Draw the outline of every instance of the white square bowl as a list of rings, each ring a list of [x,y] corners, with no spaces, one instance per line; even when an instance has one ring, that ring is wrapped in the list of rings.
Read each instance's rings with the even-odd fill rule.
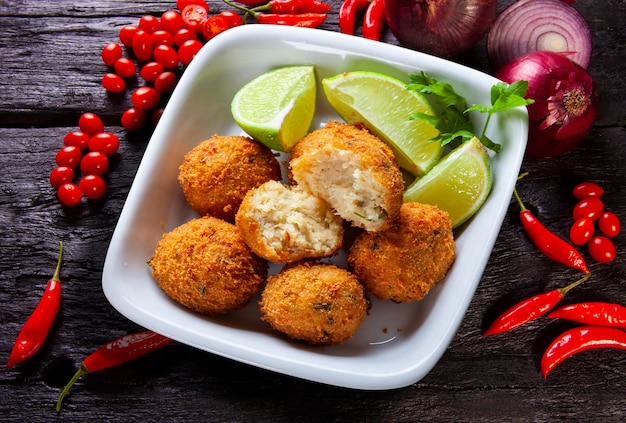
[[[211,318],[189,311],[166,296],[153,279],[147,263],[163,233],[197,216],[186,203],[177,181],[178,168],[185,153],[201,141],[215,134],[226,135],[242,134],[230,115],[231,99],[238,89],[254,77],[276,67],[298,64],[314,64],[318,81],[318,103],[313,129],[338,116],[327,102],[321,88],[321,79],[346,71],[365,70],[382,72],[408,82],[408,74],[423,70],[431,76],[450,83],[472,104],[489,104],[491,86],[499,81],[481,72],[432,56],[375,41],[322,30],[265,25],[247,25],[226,31],[206,44],[183,74],[148,145],[109,246],[103,273],[103,289],[108,300],[122,314],[138,324],[191,346],[252,365],[301,378],[332,385],[365,390],[393,389],[414,383],[426,375],[437,363],[452,339],[465,313],[484,270],[508,206],[524,153],[527,136],[527,115],[524,107],[493,117],[488,135],[502,146],[502,151],[491,158],[495,181],[489,198],[477,214],[456,232],[457,258],[444,280],[421,301],[401,304],[373,299],[370,313],[353,338],[341,346],[314,347],[291,341],[261,321],[256,297],[244,308],[219,318]],[[484,116],[475,114],[472,118],[479,129],[484,122]]]

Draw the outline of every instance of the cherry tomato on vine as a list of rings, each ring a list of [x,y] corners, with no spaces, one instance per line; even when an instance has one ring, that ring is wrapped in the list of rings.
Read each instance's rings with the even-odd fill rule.
[[[90,174],[91,175],[86,175],[80,179],[79,184],[80,191],[89,199],[96,199],[101,197],[105,194],[106,190],[106,184],[104,180],[99,176]]]
[[[126,129],[132,131],[141,129],[147,121],[147,117],[146,113],[142,110],[134,107],[128,109],[122,114],[121,121],[122,126]]]
[[[91,151],[84,155],[80,163],[80,170],[85,174],[103,175],[107,171],[109,163],[106,155],[99,151]]]
[[[139,61],[144,62],[148,61],[152,56],[152,45],[151,38],[149,33],[141,29],[139,29],[136,33],[133,38],[132,45],[132,50],[135,56]]]
[[[90,137],[96,134],[104,131],[104,125],[100,117],[93,113],[88,112],[82,114],[79,118],[78,124],[81,131],[85,133]]]
[[[210,40],[217,35],[225,31],[230,28],[229,24],[227,23],[226,19],[219,15],[215,15],[208,18],[203,22],[202,27],[202,33],[206,41]]]
[[[187,28],[193,31],[198,32],[202,31],[202,23],[207,19],[208,15],[208,10],[209,9],[197,4],[190,4],[185,6],[181,14],[184,23]]]
[[[132,47],[134,37],[139,28],[133,25],[126,25],[121,28],[119,32],[119,38],[122,44],[127,47]]]
[[[57,195],[61,203],[68,206],[72,206],[76,205],[81,202],[82,195],[81,191],[78,185],[71,183],[64,183],[59,187],[57,191]]]
[[[160,29],[151,34],[151,41],[153,46],[165,45],[172,46],[174,42],[174,38],[172,34],[164,30]]]
[[[616,255],[616,250],[615,246],[612,241],[608,238],[602,235],[598,235],[593,237],[590,241],[588,245],[588,249],[590,254],[593,259],[599,262],[605,263],[610,262],[614,260]]]
[[[89,143],[89,150],[92,151],[100,152],[107,156],[111,155],[117,151],[119,147],[119,138],[114,134],[107,132],[102,132],[91,137]]]
[[[183,11],[186,6],[194,4],[199,5],[203,7],[207,10],[208,13],[209,9],[210,11],[208,3],[204,0],[177,0],[176,3],[176,7],[178,10]]]
[[[597,184],[593,182],[584,182],[579,184],[574,187],[573,192],[574,197],[580,200],[588,197],[592,197],[599,198],[603,195],[604,191],[602,187]]]
[[[185,41],[179,48],[178,54],[180,62],[185,66],[189,64],[198,52],[202,47],[202,43],[198,40],[194,38],[190,40]]]
[[[576,245],[583,245],[588,243],[593,236],[595,230],[594,221],[587,217],[584,217],[579,219],[574,222],[570,229],[570,240]]]
[[[162,64],[165,68],[169,69],[173,69],[177,66],[179,61],[178,54],[171,46],[165,45],[159,45],[154,48],[153,53],[155,61]]]
[[[65,146],[76,146],[82,150],[87,149],[90,137],[85,133],[81,131],[74,131],[67,133],[64,137],[63,141]]]
[[[55,188],[59,188],[63,184],[72,182],[74,176],[74,172],[72,168],[65,166],[60,166],[53,169],[50,174],[49,179],[51,186]]]
[[[233,11],[221,11],[218,16],[222,17],[226,22],[230,28],[242,25],[243,24],[243,20],[241,16],[237,13]]]
[[[583,217],[587,217],[594,221],[598,219],[604,209],[604,205],[602,201],[597,198],[593,197],[589,197],[581,200],[576,204],[573,210],[573,217],[575,221]]]
[[[600,230],[605,236],[610,237],[614,237],[618,235],[621,229],[621,224],[620,220],[617,215],[611,212],[603,212],[598,219],[598,226]]]
[[[162,73],[158,76],[154,82],[154,88],[161,94],[167,94],[172,92],[176,85],[177,79],[176,75],[173,72],[167,71]]]
[[[145,15],[140,18],[138,26],[140,27],[138,28],[145,31],[149,34],[153,34],[152,33],[159,29],[160,25],[158,18],[152,15]]]
[[[101,55],[102,59],[105,64],[109,66],[113,66],[116,60],[122,57],[123,52],[121,47],[118,43],[112,42],[108,42],[102,50]]]
[[[133,61],[127,58],[120,58],[115,62],[114,66],[115,72],[119,75],[124,78],[131,78],[135,75],[136,71],[136,66]]]
[[[168,10],[161,15],[160,24],[160,28],[168,32],[173,36],[182,28],[184,24],[182,17],[178,11],[172,10]]]
[[[160,100],[160,96],[159,92],[155,89],[150,87],[145,86],[137,88],[132,94],[131,97],[131,101],[133,105],[137,108],[144,110],[150,110],[155,108],[158,104]]]
[[[74,168],[79,165],[82,155],[80,148],[73,146],[66,146],[58,151],[55,157],[55,163],[59,166]]]
[[[115,73],[105,73],[102,78],[102,85],[107,91],[115,93],[119,93],[124,91],[126,87],[125,83],[121,76]]]
[[[179,47],[183,45],[186,41],[191,40],[197,40],[197,36],[196,32],[192,31],[187,28],[181,28],[174,36],[174,41],[175,45],[179,46]],[[180,55],[180,50],[179,53]]]

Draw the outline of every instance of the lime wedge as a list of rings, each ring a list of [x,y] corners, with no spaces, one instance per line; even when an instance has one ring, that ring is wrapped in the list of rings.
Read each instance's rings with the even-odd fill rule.
[[[441,156],[443,150],[439,142],[428,141],[438,135],[438,130],[423,119],[409,120],[412,114],[418,112],[433,115],[434,111],[431,105],[420,93],[407,90],[404,82],[377,72],[355,71],[335,75],[322,81],[324,91],[329,102],[338,114],[348,123],[362,122],[370,131],[389,144],[396,156],[396,160],[399,166],[414,175],[423,175],[431,169]]]
[[[290,151],[294,144],[307,133],[315,114],[316,98],[316,84],[314,66],[310,65],[300,65],[283,67],[269,71],[255,78],[239,89],[231,102],[231,113],[236,123],[249,135],[268,147],[280,151]]]
[[[493,180],[489,156],[486,149],[478,138],[474,137],[453,150],[436,164],[429,173],[413,182],[405,191],[403,197],[404,202],[417,202],[435,205],[449,213],[454,229],[465,222],[478,211],[487,198],[492,188]]]

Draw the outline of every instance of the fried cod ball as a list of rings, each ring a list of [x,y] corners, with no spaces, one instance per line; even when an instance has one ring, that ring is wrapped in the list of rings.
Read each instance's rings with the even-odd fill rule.
[[[249,191],[245,197],[236,215],[236,224],[239,229],[243,239],[257,255],[276,263],[286,263],[309,258],[318,258],[333,255],[343,244],[343,220],[335,215],[328,204],[297,186],[289,187],[277,181],[269,181],[264,184]]]
[[[179,168],[178,180],[187,201],[193,210],[202,216],[210,215],[233,223],[237,210],[247,191],[260,185],[269,180],[281,180],[281,173],[278,161],[270,149],[252,139],[242,136],[221,136],[215,135],[209,139],[203,141],[186,154],[182,163]]]
[[[299,185],[314,195],[320,197],[332,206],[337,214],[355,226],[371,231],[381,230],[397,217],[402,201],[403,179],[391,148],[361,125],[351,125],[338,122],[329,122],[325,127],[311,132],[294,146],[290,162],[290,177]]]
[[[449,215],[435,206],[417,203],[404,203],[401,208],[399,216],[393,223],[391,227],[382,232],[372,233],[362,232],[355,240],[348,253],[348,264],[366,290],[381,299],[405,302],[420,300],[445,276],[455,259],[455,244]]]
[[[210,316],[220,315],[244,306],[260,289],[267,275],[267,262],[255,255],[243,241],[235,225],[210,216],[206,216],[188,221],[165,234],[156,246],[154,254],[149,263],[152,269],[152,274],[160,288],[170,297],[189,309]]]
[[[361,324],[367,314],[368,304],[361,285],[355,276],[346,270],[331,264],[318,264],[306,262],[300,264],[287,266],[279,273],[269,277],[260,302],[262,319],[267,322],[275,329],[294,339],[317,345],[333,345],[340,344],[351,338]]]

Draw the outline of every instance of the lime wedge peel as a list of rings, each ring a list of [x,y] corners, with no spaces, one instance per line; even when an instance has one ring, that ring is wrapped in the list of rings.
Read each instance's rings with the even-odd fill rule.
[[[421,93],[407,90],[404,82],[384,74],[368,71],[354,71],[336,75],[322,80],[323,89],[329,102],[342,119],[348,123],[362,122],[370,131],[389,144],[395,154],[399,166],[415,176],[425,175],[441,157],[443,150],[441,143],[429,141],[438,135],[437,129],[423,119],[410,120],[410,116],[416,112],[433,115],[434,111],[431,105]]]
[[[279,151],[288,152],[299,139],[306,135],[308,131],[315,114],[316,104],[316,85],[315,70],[313,65],[295,65],[274,69],[256,77],[238,90],[231,103],[231,112],[234,120],[246,133],[268,147]]]
[[[493,181],[493,175],[491,167],[489,154],[478,138],[475,137],[465,142],[442,158],[426,175],[416,180],[405,190],[403,198],[404,202],[417,202],[435,205],[449,213],[454,229],[464,223],[480,209],[491,192]]]

